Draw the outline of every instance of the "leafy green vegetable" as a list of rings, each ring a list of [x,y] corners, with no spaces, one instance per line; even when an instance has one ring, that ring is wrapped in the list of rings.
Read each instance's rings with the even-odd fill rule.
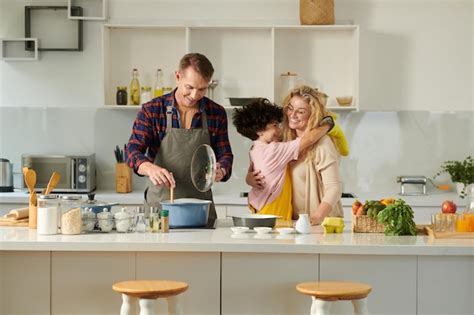
[[[387,205],[384,209],[377,214],[377,221],[385,226],[385,235],[416,235],[416,225],[413,219],[414,217],[414,213],[410,206],[403,201],[405,200],[399,199],[392,204]]]
[[[378,213],[383,210],[386,206],[384,204],[377,200],[368,200],[364,203],[363,207],[366,209],[368,217],[372,219],[376,219]]]

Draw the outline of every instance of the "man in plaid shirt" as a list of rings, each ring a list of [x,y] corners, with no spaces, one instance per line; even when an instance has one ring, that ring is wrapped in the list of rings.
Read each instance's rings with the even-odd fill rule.
[[[231,176],[233,157],[228,137],[227,115],[224,108],[206,97],[207,88],[214,71],[212,64],[203,54],[191,53],[186,55],[181,59],[176,76],[177,87],[170,93],[156,98],[149,102],[144,104],[137,115],[127,147],[127,164],[139,175],[149,177],[149,186],[145,192],[145,206],[160,207],[159,202],[168,198],[170,188],[175,188],[175,198],[195,198],[212,200],[212,194],[210,190],[206,192],[199,191],[192,185],[190,167],[192,156],[196,148],[203,144],[211,145],[218,161],[215,181],[227,181]],[[209,214],[208,227],[213,227],[216,217],[213,203]]]

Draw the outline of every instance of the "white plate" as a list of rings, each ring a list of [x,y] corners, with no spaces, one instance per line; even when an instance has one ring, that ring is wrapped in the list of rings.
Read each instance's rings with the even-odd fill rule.
[[[277,228],[276,230],[281,234],[291,234],[295,233],[295,229],[293,228],[286,227],[282,228]]]
[[[248,227],[244,227],[238,226],[236,227],[231,227],[232,232],[237,234],[246,233],[250,230],[249,229]]]
[[[270,227],[256,227],[252,228],[258,233],[256,234],[267,234],[271,232],[272,230],[272,228]]]

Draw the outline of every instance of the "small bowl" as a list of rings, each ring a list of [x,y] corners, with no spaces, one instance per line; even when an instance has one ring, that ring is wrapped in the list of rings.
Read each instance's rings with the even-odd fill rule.
[[[336,99],[339,105],[342,106],[350,106],[352,103],[353,97],[351,96],[342,96],[340,97],[336,97]]]
[[[237,234],[246,233],[250,230],[249,229],[248,227],[237,226],[235,227],[231,227],[232,232]]]
[[[295,233],[295,229],[294,228],[284,227],[282,228],[277,228],[276,230],[281,234],[291,234]]]
[[[252,228],[258,233],[256,234],[267,234],[271,232],[272,230],[272,228],[268,227],[256,227]]]

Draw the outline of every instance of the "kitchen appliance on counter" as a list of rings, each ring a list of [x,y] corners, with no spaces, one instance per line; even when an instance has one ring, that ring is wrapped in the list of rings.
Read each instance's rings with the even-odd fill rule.
[[[13,165],[9,160],[4,158],[0,158],[0,192],[13,192]]]
[[[405,196],[409,196],[426,195],[426,188],[427,178],[424,176],[408,176],[397,176],[397,182],[400,183],[400,193],[398,194]]]
[[[96,177],[95,154],[73,155],[41,155],[23,154],[21,158],[22,168],[27,167],[35,170],[37,177],[35,189],[40,191],[47,187],[51,174],[55,171],[60,174],[60,180],[53,192],[86,193],[93,191],[96,187]],[[21,187],[25,188],[24,183]]]

